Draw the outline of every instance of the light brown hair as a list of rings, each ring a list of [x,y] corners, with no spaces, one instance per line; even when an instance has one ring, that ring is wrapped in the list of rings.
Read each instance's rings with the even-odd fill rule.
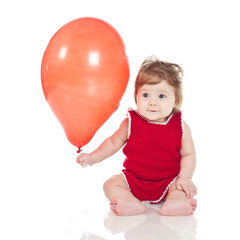
[[[175,92],[176,105],[174,109],[173,108],[173,112],[178,112],[180,109],[182,102],[182,84],[183,70],[179,65],[172,63],[161,61],[156,57],[155,56],[151,56],[144,60],[144,61],[141,66],[135,81],[135,87],[134,96],[136,104],[137,102],[137,95],[139,88],[146,84],[152,85],[157,84],[164,80],[174,88]]]

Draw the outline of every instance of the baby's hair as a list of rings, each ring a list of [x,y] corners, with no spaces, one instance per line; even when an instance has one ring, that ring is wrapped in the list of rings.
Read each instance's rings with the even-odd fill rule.
[[[182,84],[183,70],[179,65],[172,63],[161,61],[155,56],[151,56],[147,58],[146,58],[142,64],[136,78],[135,85],[135,89],[134,96],[136,104],[137,102],[137,95],[139,88],[146,84],[152,85],[157,84],[164,80],[165,80],[173,87],[175,91],[176,105],[173,111],[174,112],[178,112],[180,109],[182,102]]]

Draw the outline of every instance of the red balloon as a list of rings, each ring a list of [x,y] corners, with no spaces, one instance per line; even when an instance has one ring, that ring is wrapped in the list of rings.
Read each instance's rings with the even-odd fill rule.
[[[50,41],[43,56],[41,70],[41,81],[44,94],[47,101],[55,115],[60,122],[70,143],[79,148],[79,149],[90,141],[95,133],[117,108],[127,86],[129,78],[129,70],[128,59],[126,55],[124,43],[117,31],[108,23],[96,18],[79,18],[68,23],[56,32]]]

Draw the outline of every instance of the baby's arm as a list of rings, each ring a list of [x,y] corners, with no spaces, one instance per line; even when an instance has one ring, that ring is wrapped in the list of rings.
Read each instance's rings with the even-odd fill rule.
[[[181,157],[181,161],[179,177],[176,183],[177,183],[177,187],[179,190],[183,190],[186,194],[188,198],[192,198],[197,192],[196,188],[191,179],[192,179],[196,164],[196,157],[194,145],[192,138],[190,129],[186,122],[183,122],[184,126],[184,136],[182,142],[182,146],[180,151]]]
[[[111,156],[115,153],[120,149],[121,149],[127,140],[128,132],[128,119],[125,119],[121,124],[118,130],[110,137],[105,140],[96,150],[89,154],[85,153],[78,155],[76,159],[77,163],[81,164],[84,167],[88,165],[92,165],[101,161]]]

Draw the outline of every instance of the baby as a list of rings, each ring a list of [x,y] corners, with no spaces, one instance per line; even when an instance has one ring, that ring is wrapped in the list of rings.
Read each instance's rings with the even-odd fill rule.
[[[182,120],[182,114],[180,110],[182,99],[182,79],[183,71],[181,67],[176,64],[161,61],[154,57],[150,57],[145,60],[140,69],[135,82],[135,92],[134,94],[137,107],[135,111],[130,110],[127,118],[123,120],[118,130],[110,137],[105,140],[96,150],[89,154],[85,153],[78,155],[76,161],[83,166],[90,165],[100,162],[114,154],[124,146],[123,153],[127,156],[123,164],[124,168],[121,174],[116,175],[107,180],[104,185],[104,191],[106,196],[110,201],[110,208],[113,214],[123,216],[141,214],[145,212],[146,208],[143,202],[148,202],[154,204],[164,201],[159,211],[161,215],[174,216],[183,216],[192,215],[196,208],[196,200],[194,196],[197,192],[196,188],[192,180],[192,178],[196,163],[196,159],[194,145],[191,135],[190,129],[186,122]]]

